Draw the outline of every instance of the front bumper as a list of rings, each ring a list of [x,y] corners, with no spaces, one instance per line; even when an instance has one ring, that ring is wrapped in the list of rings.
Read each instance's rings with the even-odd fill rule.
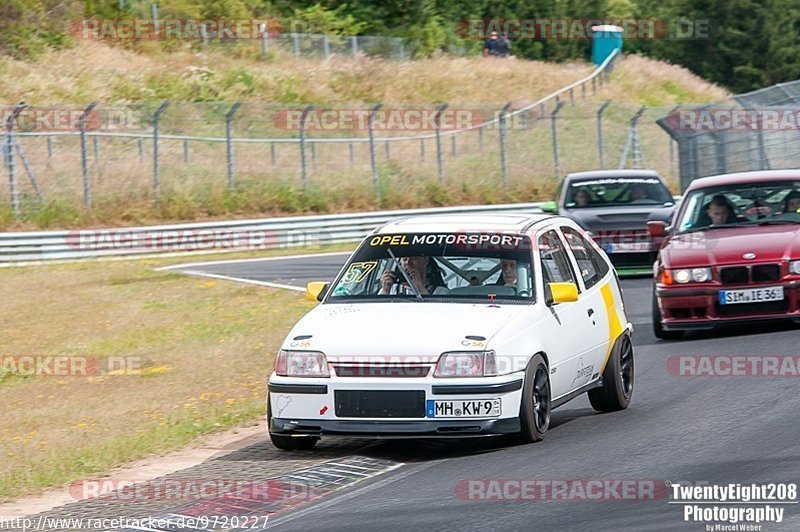
[[[784,281],[760,285],[704,287],[678,287],[656,284],[656,294],[662,317],[662,326],[665,331],[709,330],[722,326],[759,321],[792,320],[800,324],[800,281]],[[783,302],[753,303],[723,306],[718,303],[719,291],[724,290],[758,288],[764,286],[784,286],[784,298]]]
[[[299,420],[278,418],[272,417],[269,431],[273,434],[315,436],[324,435],[346,437],[380,439],[429,438],[464,438],[516,433],[521,430],[519,418],[495,419],[491,420],[403,421],[375,420],[371,421],[337,420]]]
[[[355,378],[301,379],[272,376],[269,383],[268,409],[271,414],[269,429],[272,434],[304,436],[335,436],[382,439],[413,438],[463,438],[515,433],[520,431],[519,414],[525,372],[507,375],[477,379],[389,378]],[[434,400],[454,401],[463,400],[475,401],[493,399],[500,399],[500,416],[446,418],[426,417],[427,408],[416,417],[393,417],[390,411],[386,417],[338,417],[337,392],[408,393],[424,394],[425,403]]]

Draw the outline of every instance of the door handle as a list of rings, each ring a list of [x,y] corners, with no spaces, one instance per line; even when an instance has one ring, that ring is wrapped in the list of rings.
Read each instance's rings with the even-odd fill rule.
[[[591,317],[593,316],[594,312],[594,310],[590,308],[587,311],[588,316]]]

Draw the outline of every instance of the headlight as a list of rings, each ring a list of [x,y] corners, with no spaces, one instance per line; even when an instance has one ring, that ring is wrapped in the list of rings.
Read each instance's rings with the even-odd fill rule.
[[[671,271],[671,277],[677,284],[686,284],[692,282],[701,283],[711,281],[712,277],[712,273],[710,268],[694,268],[690,269],[680,269]]]
[[[800,275],[800,260],[793,260],[789,262],[789,272],[793,274]]]
[[[711,280],[712,274],[710,268],[693,268],[691,272],[692,280],[695,282],[701,283],[706,282]]]
[[[445,353],[441,355],[434,371],[434,377],[473,377],[494,376],[498,375],[495,351],[487,351],[485,352],[457,352]]]
[[[691,279],[691,274],[690,270],[686,269],[681,269],[673,271],[673,278],[677,283],[682,284],[689,283]]]
[[[278,355],[276,363],[275,371],[278,376],[299,377],[330,377],[327,361],[325,356],[322,352],[302,351],[287,351],[281,350]]]

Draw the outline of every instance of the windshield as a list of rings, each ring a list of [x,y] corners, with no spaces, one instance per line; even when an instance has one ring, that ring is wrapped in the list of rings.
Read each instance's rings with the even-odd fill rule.
[[[763,223],[800,223],[800,181],[773,182],[731,185],[705,188],[693,191],[687,197],[675,230],[679,233],[717,227],[721,228]]]
[[[674,201],[669,191],[659,179],[654,177],[611,177],[570,182],[564,200],[567,209],[609,207],[635,205],[673,205]]]
[[[371,236],[363,242],[331,289],[329,301],[362,300],[456,301],[471,300],[522,303],[534,302],[534,294],[531,270],[531,243],[528,237],[515,234],[459,233],[403,233]]]

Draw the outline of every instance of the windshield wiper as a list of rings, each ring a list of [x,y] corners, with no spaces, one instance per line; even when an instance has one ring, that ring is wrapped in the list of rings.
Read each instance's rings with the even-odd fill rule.
[[[422,302],[424,300],[421,294],[417,288],[413,283],[410,277],[406,271],[402,267],[398,258],[394,254],[391,249],[392,248],[387,248],[387,251],[391,258],[395,261],[397,268],[404,278],[406,282],[412,289],[414,293],[417,300]]]

